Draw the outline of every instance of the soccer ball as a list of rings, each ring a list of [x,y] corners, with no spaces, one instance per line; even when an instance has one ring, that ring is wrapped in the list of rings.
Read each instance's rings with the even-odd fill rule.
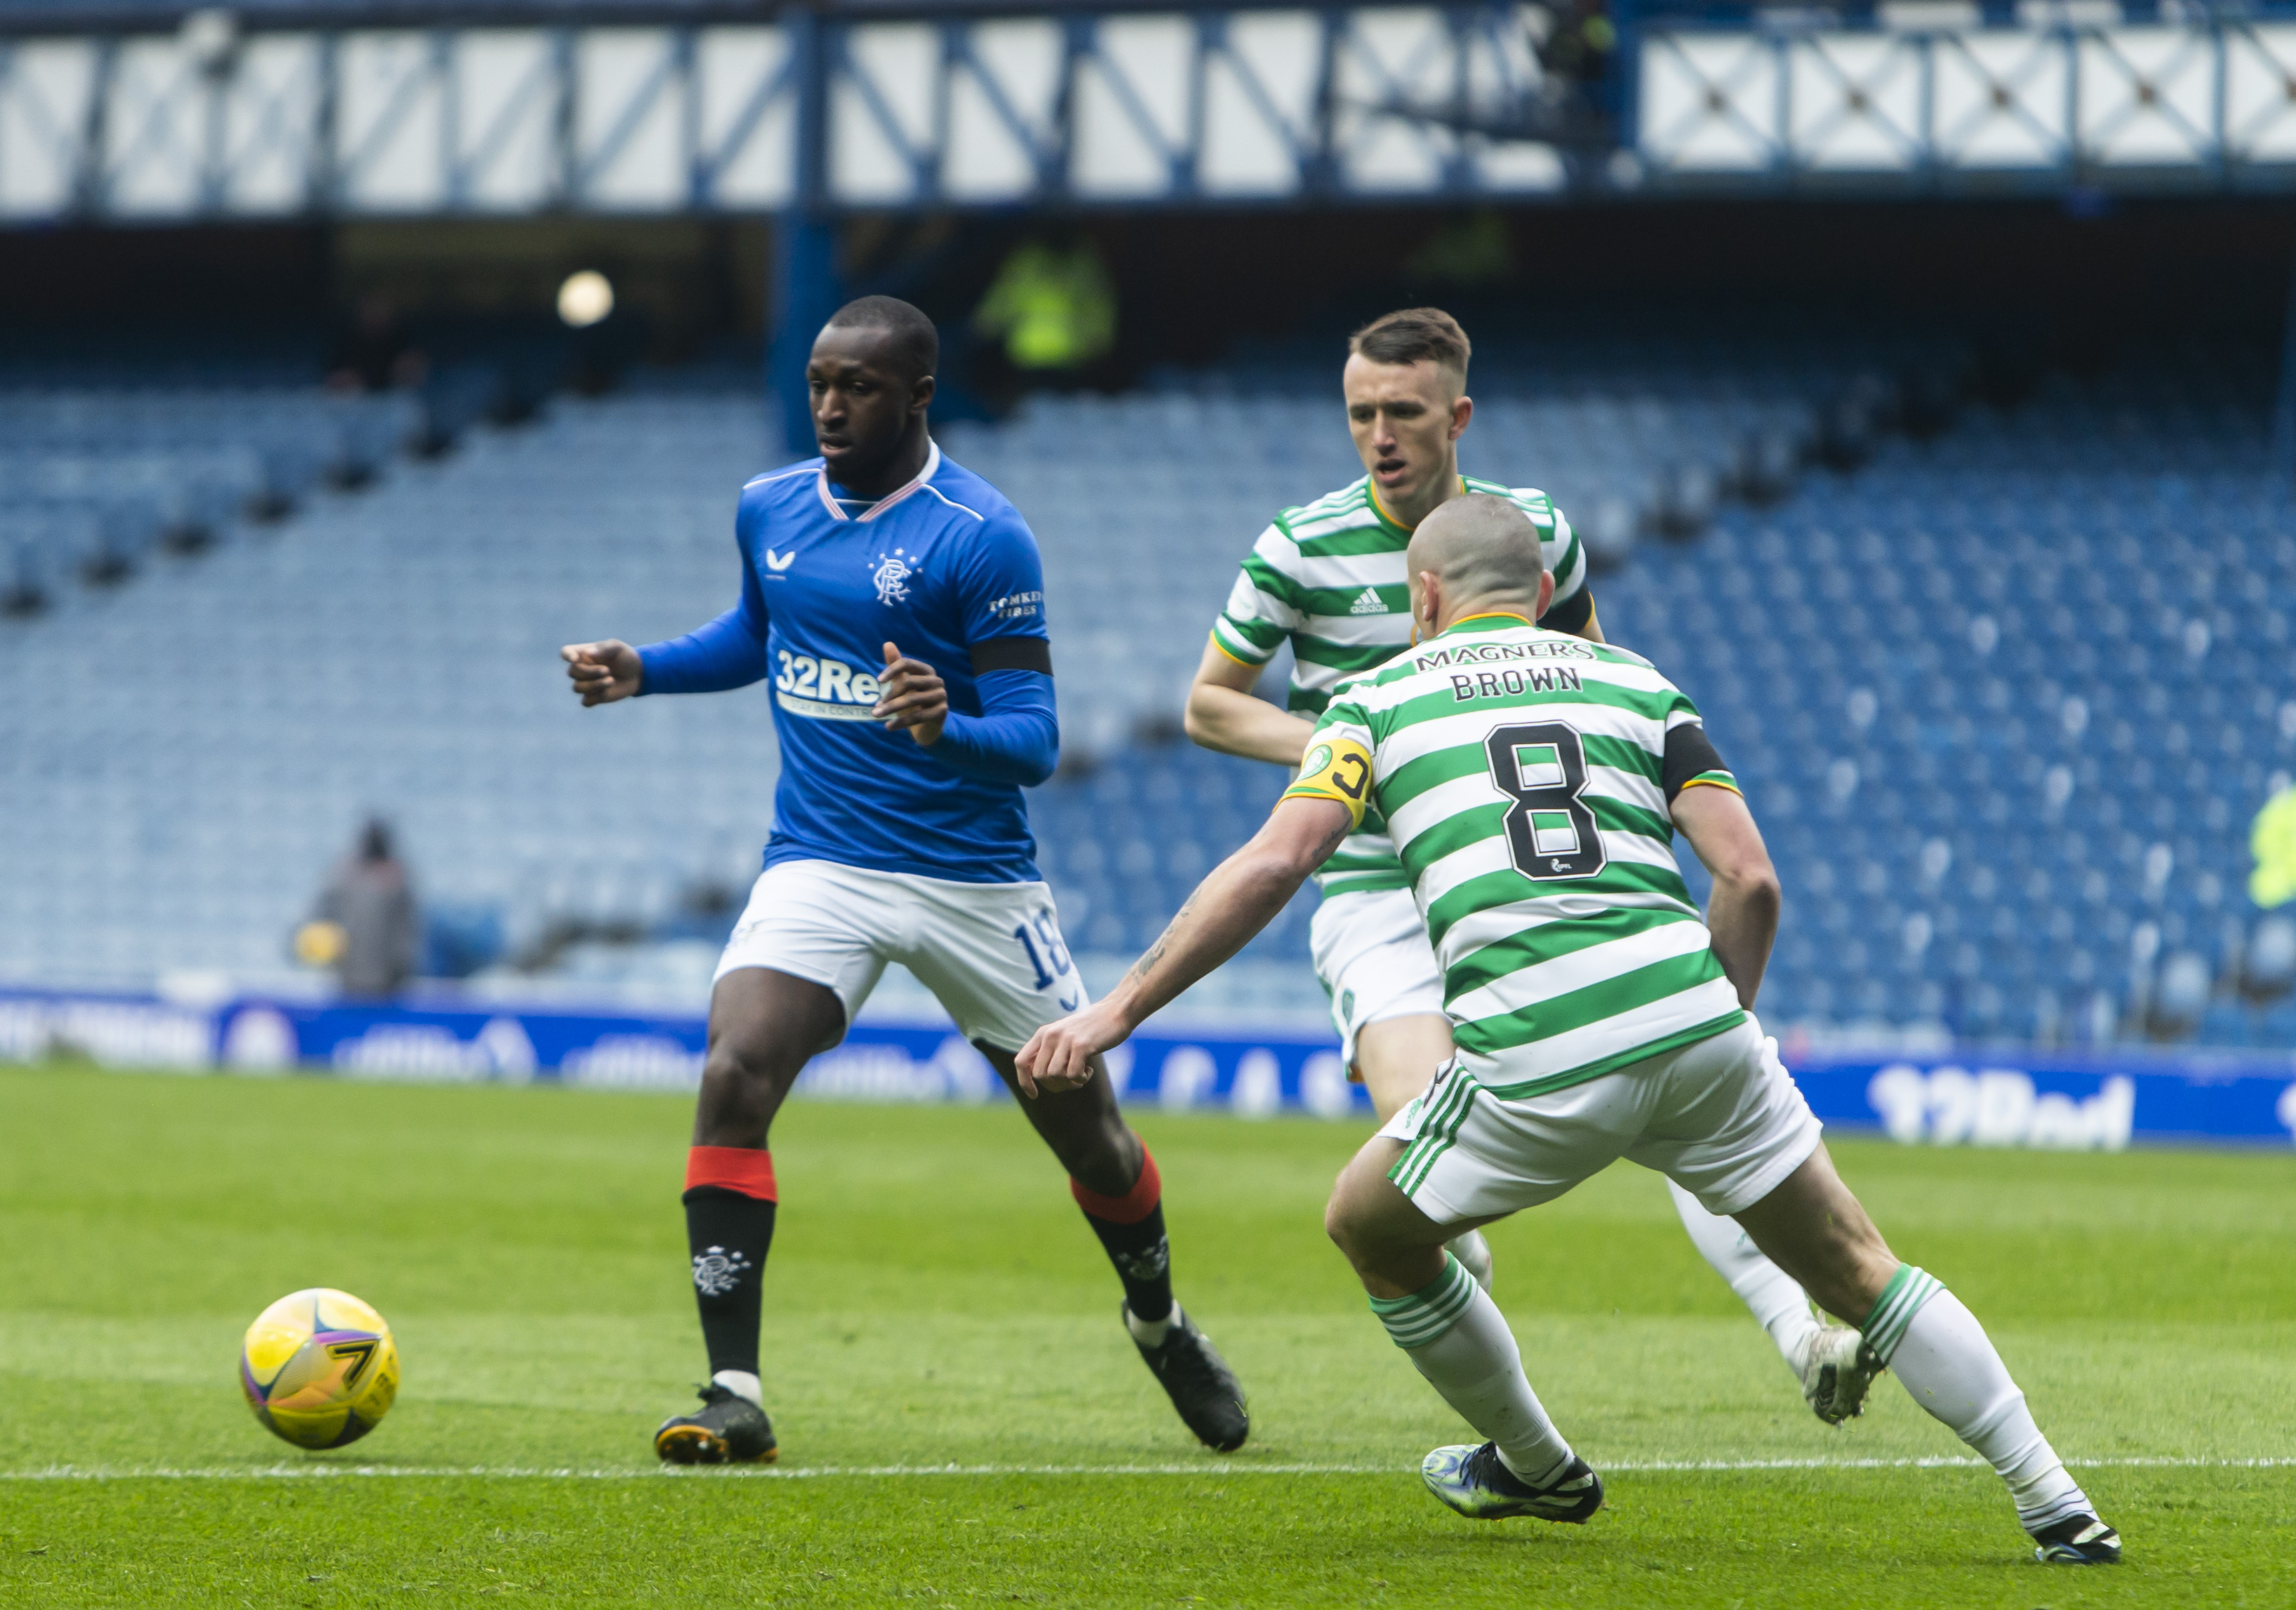
[[[280,1298],[260,1314],[246,1334],[241,1359],[241,1382],[253,1413],[266,1428],[291,1443],[311,1450],[340,1447],[358,1440],[381,1421],[395,1400],[398,1381],[398,1353],[388,1324],[376,1311],[357,1298],[331,1288],[310,1288]]]

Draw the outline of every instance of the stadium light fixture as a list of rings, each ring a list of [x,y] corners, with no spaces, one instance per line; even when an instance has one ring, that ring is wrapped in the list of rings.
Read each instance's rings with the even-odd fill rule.
[[[556,308],[563,323],[573,328],[586,328],[603,321],[612,313],[615,298],[612,285],[602,273],[585,269],[569,275],[559,289]]]

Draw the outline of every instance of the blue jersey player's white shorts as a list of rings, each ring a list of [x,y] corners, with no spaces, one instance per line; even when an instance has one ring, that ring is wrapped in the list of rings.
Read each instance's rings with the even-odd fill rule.
[[[1080,1009],[1089,999],[1061,935],[1051,890],[1045,882],[971,883],[867,870],[825,860],[794,860],[771,865],[760,875],[717,968],[717,979],[742,968],[766,968],[817,984],[839,995],[849,1026],[890,961],[904,965],[939,1000],[966,1039],[1014,1053],[1042,1026]]]

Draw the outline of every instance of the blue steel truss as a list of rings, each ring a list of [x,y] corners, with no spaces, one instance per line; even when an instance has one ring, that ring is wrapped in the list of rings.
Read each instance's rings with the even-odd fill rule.
[[[775,20],[242,29],[204,12],[166,32],[0,33],[0,222],[439,214],[839,212],[904,208],[1230,205],[1398,199],[1528,199],[1594,190],[2042,190],[2076,185],[2286,189],[2296,185],[2296,23],[2260,18],[2048,27],[1733,24],[1625,22],[1617,103],[1602,109],[1541,69],[1545,9],[1488,0],[1471,4],[976,12],[793,11]]]
[[[1570,96],[1543,75],[1537,51],[1547,13],[1530,5],[1484,4],[1091,12],[885,18],[793,12],[782,20],[649,25],[240,29],[206,15],[171,32],[0,37],[0,219],[188,219],[274,216],[815,211],[1538,196],[1579,183],[1582,163],[1553,135]]]

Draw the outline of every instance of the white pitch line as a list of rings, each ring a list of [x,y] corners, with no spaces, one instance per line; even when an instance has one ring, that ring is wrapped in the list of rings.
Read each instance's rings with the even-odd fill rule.
[[[1192,1476],[1223,1479],[1239,1475],[1409,1475],[1406,1466],[1349,1464],[964,1465],[721,1468],[701,1472],[660,1467],[621,1468],[357,1466],[316,1463],[242,1467],[52,1467],[37,1470],[0,1471],[0,1482],[62,1482],[436,1478],[506,1480],[820,1479],[839,1478],[1046,1476]],[[1599,1467],[1605,1474],[1661,1473],[1747,1473],[1814,1470],[1857,1470],[1981,1467],[1983,1461],[1964,1455],[1910,1458],[1605,1461]],[[2296,1467],[2296,1457],[2220,1458],[2164,1456],[2067,1459],[2070,1467],[2280,1468]]]

